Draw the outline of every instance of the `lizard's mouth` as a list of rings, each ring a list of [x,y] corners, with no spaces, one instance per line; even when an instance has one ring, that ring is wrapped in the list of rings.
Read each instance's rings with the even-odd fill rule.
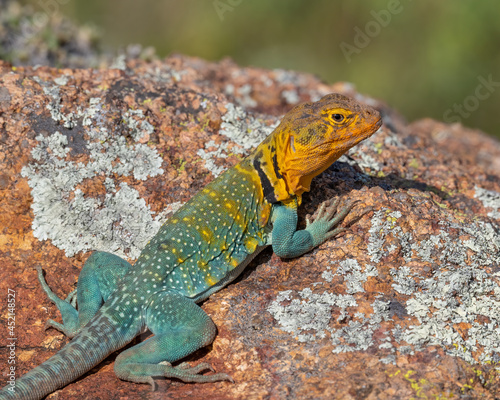
[[[354,144],[356,144],[363,140],[364,140],[371,136],[380,129],[383,124],[382,118],[379,116],[370,127],[360,134],[353,138],[354,140]]]

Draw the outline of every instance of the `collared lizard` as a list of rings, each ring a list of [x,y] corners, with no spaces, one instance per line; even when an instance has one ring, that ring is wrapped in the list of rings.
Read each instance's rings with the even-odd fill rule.
[[[269,244],[278,256],[288,258],[302,255],[345,229],[337,226],[351,210],[354,202],[336,214],[336,202],[332,205],[322,204],[314,221],[307,220],[306,229],[297,230],[297,210],[304,192],[309,191],[312,178],[324,171],[347,150],[379,129],[382,123],[380,113],[341,94],[330,94],[315,102],[298,105],[286,114],[277,128],[257,148],[251,155],[210,183],[173,215],[149,242],[133,266],[116,256],[103,252],[95,252],[89,257],[80,274],[76,293],[77,311],[74,292],[64,300],[58,298],[47,285],[39,267],[38,276],[44,290],[62,313],[63,324],[49,320],[47,325],[56,328],[74,339],[55,355],[0,392],[0,399],[38,399],[66,385],[98,364],[115,351],[123,347],[148,328],[154,336],[122,352],[115,361],[114,370],[119,379],[155,385],[153,377],[163,376],[189,382],[212,382],[232,379],[226,373],[200,374],[212,368],[204,362],[192,368],[181,365],[174,367],[172,363],[211,343],[216,335],[216,327],[210,318],[197,304],[235,279],[252,259]]]

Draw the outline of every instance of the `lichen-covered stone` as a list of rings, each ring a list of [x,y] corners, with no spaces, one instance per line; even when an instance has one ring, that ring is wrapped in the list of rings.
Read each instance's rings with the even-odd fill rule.
[[[216,64],[179,55],[160,61],[121,60],[119,68],[100,70],[14,67],[0,62],[0,194],[2,201],[0,244],[0,289],[4,295],[2,317],[6,318],[8,288],[16,292],[15,322],[17,375],[23,374],[59,350],[68,340],[54,330],[43,331],[46,319],[57,318],[56,308],[43,296],[33,266],[43,265],[49,284],[60,297],[74,289],[79,270],[92,249],[105,250],[134,259],[168,215],[221,172],[238,162],[272,130],[282,114],[297,102],[310,101],[334,91],[350,95],[377,107],[383,114],[386,128],[350,151],[313,182],[311,193],[304,196],[303,218],[327,198],[340,195],[343,202],[362,200],[347,221],[350,231],[297,259],[285,261],[273,255],[270,249],[261,254],[238,281],[213,296],[202,305],[220,328],[214,344],[190,357],[188,361],[206,361],[235,378],[236,383],[194,384],[161,381],[159,393],[151,394],[148,386],[119,381],[112,372],[112,357],[90,373],[59,391],[62,399],[96,398],[257,399],[369,399],[466,397],[492,399],[500,389],[500,143],[479,132],[426,119],[409,124],[383,103],[356,93],[350,84],[327,85],[309,75],[286,71],[238,67],[228,59]],[[0,349],[0,360],[7,360],[7,348]],[[0,336],[4,345],[8,332],[5,328]]]

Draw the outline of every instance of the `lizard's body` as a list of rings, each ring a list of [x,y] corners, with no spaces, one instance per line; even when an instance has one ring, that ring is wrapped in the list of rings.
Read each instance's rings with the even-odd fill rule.
[[[145,330],[150,329],[155,336],[119,354],[115,363],[115,373],[122,379],[153,384],[153,376],[175,377],[184,381],[207,382],[231,379],[224,373],[202,375],[198,373],[209,368],[205,363],[193,368],[173,367],[169,364],[212,342],[217,329],[210,318],[196,304],[234,279],[255,255],[267,245],[272,244],[275,253],[283,257],[295,257],[307,252],[342,229],[330,230],[349,212],[350,206],[332,220],[333,210],[322,208],[317,219],[304,230],[297,231],[297,209],[303,192],[309,190],[311,179],[327,168],[345,151],[377,130],[381,123],[378,112],[340,95],[331,94],[315,103],[308,103],[296,107],[285,116],[280,125],[250,156],[206,186],[169,219],[145,248],[133,266],[111,254],[99,252],[92,255],[83,267],[78,284],[78,312],[70,299],[60,300],[48,288],[39,269],[39,275],[43,288],[62,312],[63,325],[49,320],[48,324],[61,330],[74,340],[44,363],[16,381],[15,387],[5,387],[0,394],[0,399],[39,399],[82,375]]]

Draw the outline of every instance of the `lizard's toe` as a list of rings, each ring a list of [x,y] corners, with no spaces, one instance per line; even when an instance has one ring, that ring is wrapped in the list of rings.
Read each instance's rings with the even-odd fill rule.
[[[165,366],[164,375],[167,378],[176,378],[184,382],[207,383],[222,381],[229,381],[234,383],[234,380],[228,374],[222,373],[216,373],[208,375],[201,375],[200,372],[208,370],[213,372],[214,370],[208,363],[201,363],[193,367],[186,367],[186,363],[182,363],[181,365],[174,367],[169,363],[165,362],[159,363]]]

